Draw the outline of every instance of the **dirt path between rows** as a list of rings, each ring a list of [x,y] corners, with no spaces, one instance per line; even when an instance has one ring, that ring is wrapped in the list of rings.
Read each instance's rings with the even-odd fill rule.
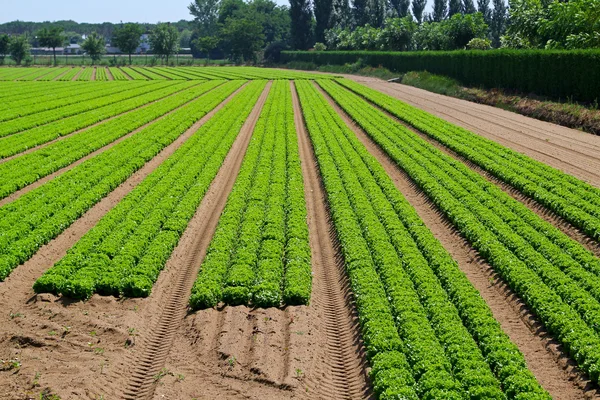
[[[557,400],[564,400],[600,398],[594,386],[577,369],[558,343],[554,341],[525,305],[499,277],[488,263],[480,257],[477,253],[452,225],[444,215],[412,181],[368,136],[331,98],[320,89],[330,103],[369,151],[381,164],[394,182],[396,187],[416,210],[418,214],[435,236],[458,263],[460,268],[480,293],[505,331],[523,354],[529,368],[544,388]]]
[[[61,259],[72,246],[126,195],[173,153],[236,94],[238,90],[197,122],[183,134],[76,221],[60,235],[42,248],[26,263],[16,268],[6,280],[0,283],[0,302],[3,306],[0,322],[0,360],[4,360],[0,365],[0,398],[20,400],[31,397],[37,399],[42,391],[59,394],[62,399],[97,399],[102,395],[107,399],[119,398],[116,391],[125,386],[127,378],[122,372],[124,367],[130,364],[132,349],[136,348],[136,340],[151,320],[144,312],[152,299],[119,299],[94,295],[88,302],[72,302],[49,294],[35,295],[31,287],[36,279],[56,262]]]
[[[243,306],[204,310],[189,314],[175,339],[163,375],[154,392],[154,399],[175,399],[186,398],[213,399],[217,398],[270,400],[289,399],[363,399],[371,396],[366,373],[366,366],[356,318],[351,301],[350,292],[326,207],[326,202],[315,160],[294,89],[294,110],[305,189],[312,255],[313,287],[310,305],[267,309],[253,309]],[[207,247],[211,235],[205,238]],[[203,257],[204,247],[197,262]],[[225,165],[219,174],[228,169]]]
[[[105,68],[105,69],[108,81],[113,81],[114,79],[114,75],[113,77],[112,73],[108,67]]]
[[[409,86],[372,79],[351,77],[362,84],[399,99],[496,142],[574,176],[600,188],[600,136],[594,135],[527,117],[497,108],[437,94]]]

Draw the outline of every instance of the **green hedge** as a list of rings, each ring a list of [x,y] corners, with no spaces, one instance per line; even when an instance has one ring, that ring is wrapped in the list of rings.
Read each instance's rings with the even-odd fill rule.
[[[503,50],[486,51],[392,52],[362,51],[336,51],[316,52],[288,51],[282,52],[282,62],[290,62],[294,61],[311,62],[317,65],[341,65],[347,63],[353,63],[360,59],[367,65],[384,67],[396,72],[421,71],[425,70],[437,74],[445,75],[456,79],[465,85],[510,89],[558,98],[585,101],[593,101],[600,98],[600,50],[551,51],[547,50]]]

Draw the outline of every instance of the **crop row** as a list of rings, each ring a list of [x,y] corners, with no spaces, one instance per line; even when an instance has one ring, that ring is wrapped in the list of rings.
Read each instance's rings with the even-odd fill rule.
[[[600,239],[600,189],[551,167],[458,126],[452,124],[417,108],[386,95],[344,79],[338,82],[360,94],[400,119],[423,132],[524,194],[534,199],[582,230],[594,239]]]
[[[449,255],[426,227],[392,182],[376,159],[369,153],[311,84],[304,82],[297,84],[303,108],[323,178],[335,224],[342,246],[360,314],[364,314],[362,324],[374,328],[371,318],[379,318],[386,298],[399,334],[399,345],[394,349],[405,354],[415,385],[375,376],[374,385],[381,398],[416,398],[407,394],[409,389],[415,391],[419,398],[548,398],[526,366],[522,355],[503,332],[489,309]],[[376,294],[374,286],[383,287],[383,293]],[[365,293],[380,299],[361,297]],[[376,279],[380,284],[369,282]]]
[[[190,304],[193,309],[213,307],[222,301],[229,305],[251,304],[261,307],[277,307],[283,304],[309,304],[311,289],[311,268],[305,203],[289,81],[278,81],[273,84],[254,131],[241,168],[208,250],[192,292]]]
[[[127,74],[130,77],[134,80],[149,80],[146,76],[141,74],[132,68],[128,67],[123,67],[119,69]]]
[[[578,256],[585,256],[597,263],[594,257],[584,248],[541,219],[523,205],[506,194],[461,163],[445,155],[416,134],[390,118],[354,94],[335,84],[319,83],[386,153],[395,161],[444,213],[455,226],[539,317],[549,330],[563,344],[580,366],[594,381],[598,381],[600,370],[600,304],[597,300],[600,296],[598,276],[588,271],[589,265],[562,250],[552,238],[560,238],[562,243],[568,243]]]
[[[67,117],[82,113],[88,111],[94,111],[101,107],[112,104],[116,102],[130,98],[155,88],[161,88],[160,83],[152,83],[136,86],[134,86],[130,83],[125,83],[120,85],[110,84],[105,84],[103,88],[89,94],[87,100],[55,109],[47,110],[8,121],[0,125],[0,137],[3,137],[55,121],[61,120]],[[65,98],[64,102],[69,102]]]
[[[14,155],[48,142],[62,136],[68,135],[82,129],[103,121],[112,117],[135,109],[167,96],[179,90],[198,84],[194,82],[185,82],[183,87],[175,85],[167,86],[163,85],[159,86],[147,87],[142,91],[130,90],[129,94],[135,97],[113,103],[95,110],[75,115],[62,121],[37,127],[32,129],[9,136],[0,140],[0,158],[3,158]]]
[[[28,74],[17,79],[19,81],[33,81],[39,78],[44,76],[50,72],[52,72],[47,69],[40,68],[31,73],[28,73]]]
[[[6,100],[0,107],[2,114],[0,117],[0,123],[8,120],[62,107],[95,98],[98,91],[108,86],[103,83],[89,83],[91,84],[74,86],[70,84],[61,84],[58,88],[54,85],[40,84],[38,90],[29,94],[24,98],[15,98],[10,100]],[[19,92],[18,87],[15,92]]]
[[[151,69],[146,67],[131,67],[131,69],[151,80],[163,80],[168,79],[163,76],[155,72]]]
[[[168,87],[155,93],[161,100],[93,127],[89,129],[30,153],[15,158],[0,164],[0,198],[3,198],[28,185],[80,159],[123,136],[164,115],[222,84],[225,81],[211,81],[204,84],[182,90],[176,86]],[[230,87],[235,87],[240,82],[233,82],[233,84],[228,84],[222,89],[227,93]]]
[[[56,79],[58,77],[67,72],[70,68],[68,67],[63,67],[59,68],[53,68],[51,72],[45,75],[38,79],[38,81],[52,81]]]
[[[166,118],[148,126],[109,149],[75,167],[45,184],[28,192],[12,202],[0,207],[0,281],[4,279],[15,267],[29,259],[40,247],[57,236],[94,205],[188,129],[198,120],[224,100],[243,83],[233,82],[222,90],[215,90],[185,105]]]
[[[154,283],[223,162],[243,123],[264,87],[264,83],[256,82],[249,85],[206,124],[193,134],[180,148],[145,179],[76,244],[67,255],[35,282],[34,289],[38,292],[49,292],[86,300],[94,293],[105,295],[124,295],[130,297],[143,297],[149,294]]]
[[[84,67],[81,72],[77,78],[78,81],[88,81],[92,80],[94,69],[93,67]]]
[[[71,68],[71,70],[66,73],[58,78],[58,81],[72,81],[78,74],[81,70],[81,68]]]
[[[97,67],[96,70],[95,81],[109,81],[107,71],[106,69],[102,67]]]
[[[119,81],[125,81],[129,80],[127,76],[121,70],[121,69],[114,67],[109,67],[109,71],[113,77],[114,80]]]

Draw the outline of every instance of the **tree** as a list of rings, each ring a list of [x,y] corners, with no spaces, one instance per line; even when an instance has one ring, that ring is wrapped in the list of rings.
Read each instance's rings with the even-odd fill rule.
[[[9,53],[10,37],[6,34],[0,34],[0,64],[1,66],[4,62],[5,56]]]
[[[140,25],[133,23],[128,23],[115,28],[112,39],[112,44],[119,48],[124,53],[129,54],[129,64],[131,64],[132,60],[131,56],[141,43],[141,36],[143,31]]]
[[[332,10],[330,16],[330,21],[328,25],[332,28],[345,28],[351,25],[352,21],[352,15],[349,4],[348,0],[332,0]]]
[[[461,0],[449,0],[448,13],[448,17],[451,17],[456,14],[460,14],[463,13],[462,3]]]
[[[411,49],[413,35],[417,29],[417,25],[410,15],[402,18],[390,18],[385,21],[385,25],[380,34],[378,39],[382,42],[380,46],[382,50],[399,51],[405,51]]]
[[[15,61],[17,65],[20,65],[23,59],[30,55],[30,47],[27,36],[24,33],[23,35],[13,36],[10,41],[9,45],[9,49],[10,57]]]
[[[227,18],[221,32],[223,40],[231,58],[235,60],[256,60],[256,54],[262,47],[264,43],[264,39],[263,28],[253,15],[247,15],[243,18]]]
[[[383,26],[385,15],[387,8],[386,0],[369,0],[367,4],[368,4],[368,23],[373,27],[378,28]]]
[[[192,44],[201,52],[206,54],[207,60],[207,64],[210,59],[210,52],[214,50],[218,46],[220,41],[217,37],[209,36],[205,36],[197,39]]]
[[[54,63],[56,66],[56,47],[62,46],[67,40],[64,34],[64,29],[60,27],[54,27],[50,28],[45,28],[41,30],[37,33],[38,41],[40,46],[52,48],[53,52]]]
[[[492,18],[490,26],[490,30],[491,34],[493,47],[499,47],[501,43],[500,39],[504,34],[506,30],[507,20],[507,9],[504,0],[493,0],[494,9],[492,13]]]
[[[315,34],[315,40],[318,42],[324,42],[325,40],[324,34],[326,30],[331,28],[330,23],[330,19],[332,8],[332,0],[314,0],[314,13],[316,21]]]
[[[368,8],[368,3],[367,5],[368,0],[353,0],[353,5],[352,10],[355,24],[358,26],[365,26],[368,22],[368,16],[367,12]]]
[[[400,18],[406,17],[408,15],[409,11],[408,11],[410,3],[410,0],[390,0],[392,6]]]
[[[464,14],[473,14],[477,11],[473,2],[473,0],[463,0],[463,10]]]
[[[312,36],[311,32],[312,24],[312,13],[309,0],[290,0],[291,33],[292,48],[300,50],[306,50],[310,47]]]
[[[151,51],[162,59],[165,58],[167,65],[170,56],[176,53],[179,49],[179,35],[177,29],[169,23],[158,24],[150,36],[150,41]]]
[[[197,23],[200,36],[213,36],[217,34],[218,28],[217,22],[218,18],[220,4],[220,0],[194,0],[188,7],[190,14],[194,16],[194,21]]]
[[[491,21],[491,11],[489,5],[489,1],[491,0],[477,0],[477,2],[478,12],[482,13],[483,16],[486,23],[486,24],[490,25]]]
[[[187,48],[191,47],[191,41],[192,31],[188,29],[184,29],[180,34],[180,42],[179,44],[180,48]]]
[[[485,38],[488,30],[488,26],[483,19],[483,15],[479,13],[464,15],[456,14],[446,21],[443,22],[447,27],[448,36],[452,39],[452,49],[464,49],[471,40],[475,38]]]
[[[94,62],[98,62],[103,54],[105,53],[105,42],[103,37],[99,35],[96,32],[92,32],[85,40],[82,45],[82,49],[88,53]]]
[[[412,12],[416,20],[419,25],[422,24],[423,20],[423,12],[425,8],[427,1],[428,0],[413,0],[412,5]]]
[[[447,0],[434,0],[433,11],[433,20],[437,22],[439,22],[445,19],[446,18],[447,10]]]

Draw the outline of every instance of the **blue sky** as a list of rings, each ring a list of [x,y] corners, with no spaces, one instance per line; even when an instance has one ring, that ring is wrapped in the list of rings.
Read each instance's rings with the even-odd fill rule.
[[[79,0],[0,0],[2,11],[0,15],[0,23],[17,20],[39,22],[43,21],[70,20],[93,23],[106,22],[146,22],[150,23],[176,21],[183,19],[191,19],[187,7],[192,0],[90,0],[83,1]],[[274,0],[279,4],[289,4],[289,0]]]

